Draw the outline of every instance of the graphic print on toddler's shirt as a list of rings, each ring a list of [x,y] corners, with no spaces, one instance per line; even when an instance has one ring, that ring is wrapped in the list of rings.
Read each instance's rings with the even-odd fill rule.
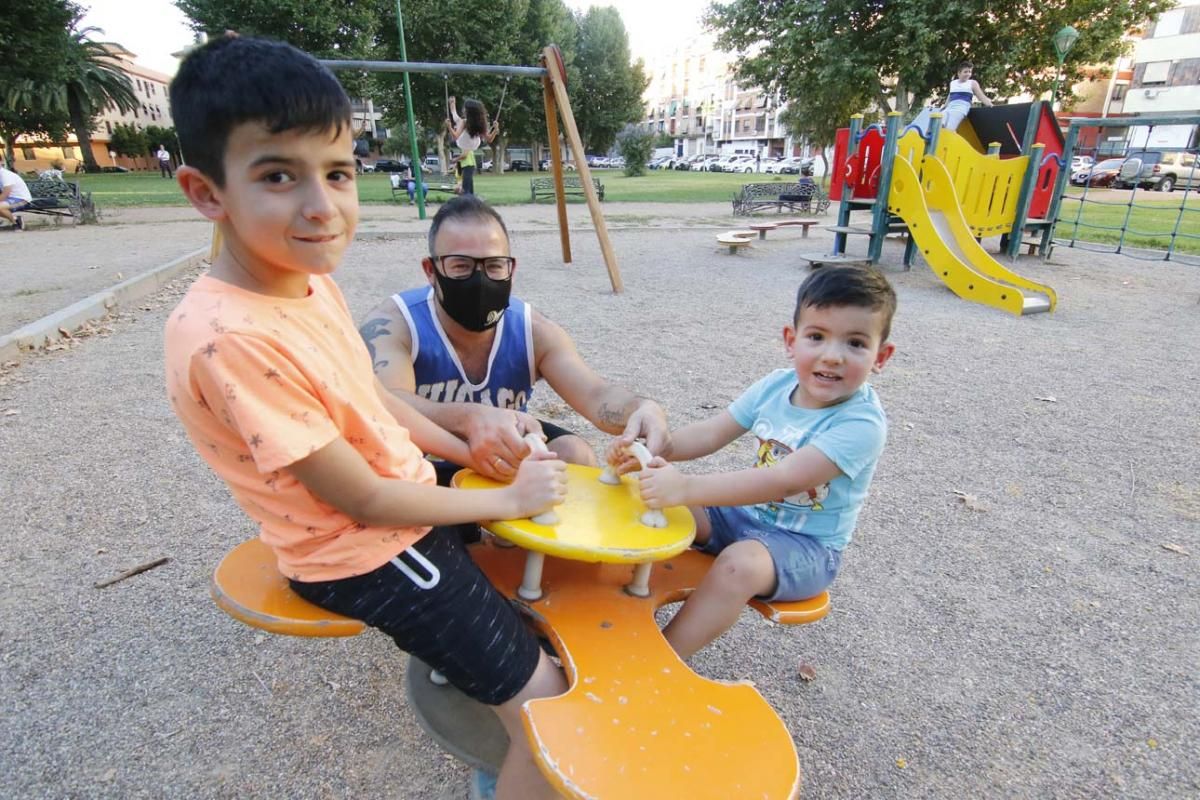
[[[809,511],[823,511],[822,501],[828,496],[830,487],[828,482],[820,486],[809,489],[760,506],[771,516],[766,521],[779,525],[778,516],[783,504],[789,504],[798,508],[801,513]],[[755,468],[768,468],[776,465],[794,452],[792,448],[777,439],[764,439],[760,437]]]

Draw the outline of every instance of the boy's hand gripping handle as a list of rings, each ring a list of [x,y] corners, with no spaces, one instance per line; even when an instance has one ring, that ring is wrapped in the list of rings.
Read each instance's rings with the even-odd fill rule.
[[[640,516],[640,521],[648,527],[661,528],[667,527],[668,522],[663,511],[655,509],[648,509]],[[634,441],[627,449],[639,462],[644,471],[652,459],[652,455],[642,443]]]
[[[548,453],[549,451],[543,439],[537,433],[529,433],[524,436],[524,439],[534,453]],[[538,524],[545,525],[556,525],[560,521],[556,511],[550,510],[530,517],[531,521]]]

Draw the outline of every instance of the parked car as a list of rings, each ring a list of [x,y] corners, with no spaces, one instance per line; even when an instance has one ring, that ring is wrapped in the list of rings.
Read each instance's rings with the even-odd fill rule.
[[[533,165],[531,161],[523,159],[513,159],[510,163],[509,170],[514,172],[533,171]]]
[[[1196,152],[1166,151],[1141,151],[1127,156],[1119,174],[1113,184],[1117,188],[1131,188],[1135,185],[1142,188],[1167,192],[1182,184],[1186,188],[1200,188],[1200,166],[1196,162],[1197,156]]]
[[[740,155],[726,156],[709,165],[709,171],[717,172],[752,173],[755,168],[755,161],[752,156]]]
[[[443,171],[439,157],[435,155],[428,155],[422,160],[421,165],[422,169],[427,172],[445,172]]]
[[[1092,187],[1106,187],[1112,185],[1120,172],[1124,161],[1121,157],[1104,160],[1084,168],[1073,171],[1070,178],[1070,184],[1078,186],[1088,185]]]
[[[711,168],[720,160],[720,157],[716,155],[706,155],[697,160],[692,166],[692,170],[703,171],[715,171]]]
[[[1076,155],[1072,157],[1071,167],[1072,174],[1077,171],[1086,169],[1094,164],[1094,160],[1092,156],[1082,155]]]
[[[408,160],[378,159],[370,169],[368,169],[370,165],[364,165],[364,170],[368,171],[394,173],[403,172],[408,171]]]
[[[764,164],[764,172],[770,174],[797,174],[802,159],[798,157],[786,157],[769,164]]]

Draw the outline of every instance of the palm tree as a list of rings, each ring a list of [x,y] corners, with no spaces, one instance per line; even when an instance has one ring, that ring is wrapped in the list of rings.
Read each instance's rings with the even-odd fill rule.
[[[72,23],[65,49],[60,79],[52,83],[26,81],[28,86],[11,88],[8,94],[10,102],[21,95],[40,96],[40,104],[48,111],[67,112],[81,151],[85,170],[90,173],[100,171],[92,151],[90,132],[95,118],[110,104],[123,112],[133,111],[140,105],[130,80],[113,59],[109,49],[119,47],[113,43],[92,41],[88,36],[104,31],[91,26],[77,31],[78,16]]]

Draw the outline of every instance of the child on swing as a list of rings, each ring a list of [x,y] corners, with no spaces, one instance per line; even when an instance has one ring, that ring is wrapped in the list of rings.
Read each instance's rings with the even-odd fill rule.
[[[485,140],[490,144],[499,132],[498,121],[489,125],[487,111],[480,101],[468,98],[464,102],[464,116],[460,117],[457,110],[455,97],[451,96],[449,100],[450,119],[446,119],[446,127],[460,151],[460,155],[455,158],[456,171],[460,179],[460,194],[474,194],[473,178],[476,167],[475,152]]]

